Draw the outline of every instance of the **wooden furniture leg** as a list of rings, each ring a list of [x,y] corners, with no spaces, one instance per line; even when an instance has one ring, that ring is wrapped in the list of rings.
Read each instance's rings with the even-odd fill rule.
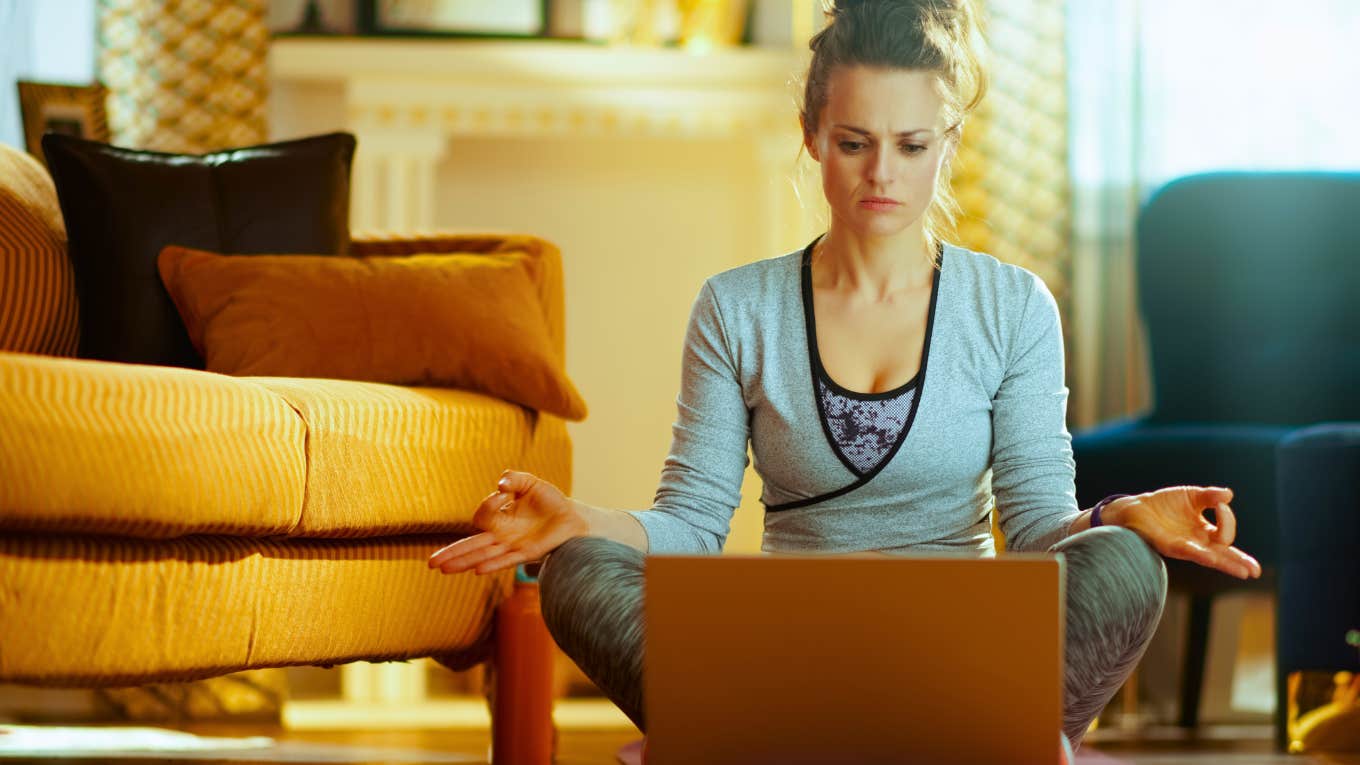
[[[1190,594],[1189,620],[1182,676],[1180,726],[1191,729],[1197,728],[1199,720],[1199,706],[1204,676],[1213,599],[1209,596],[1198,594]]]

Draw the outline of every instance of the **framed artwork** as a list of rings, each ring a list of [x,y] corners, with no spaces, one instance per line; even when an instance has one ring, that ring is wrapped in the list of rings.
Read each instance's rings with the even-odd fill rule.
[[[352,0],[268,0],[266,7],[266,21],[272,35],[279,36],[329,36],[352,35],[356,33],[356,3]]]
[[[17,85],[27,151],[45,164],[41,146],[41,138],[44,133],[50,131],[108,143],[110,138],[105,102],[107,90],[100,82],[86,86],[26,81],[20,80]]]
[[[546,36],[549,0],[450,0],[358,0],[357,10],[358,32],[366,35],[501,38],[522,38]]]

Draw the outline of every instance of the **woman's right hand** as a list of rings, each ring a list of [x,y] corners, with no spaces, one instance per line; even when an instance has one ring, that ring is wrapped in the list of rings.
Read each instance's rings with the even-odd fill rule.
[[[588,535],[589,523],[573,503],[552,483],[526,472],[506,470],[498,482],[498,489],[483,500],[474,512],[473,523],[481,532],[441,548],[430,557],[428,565],[448,574],[474,569],[477,574],[485,574],[540,559],[571,538]]]

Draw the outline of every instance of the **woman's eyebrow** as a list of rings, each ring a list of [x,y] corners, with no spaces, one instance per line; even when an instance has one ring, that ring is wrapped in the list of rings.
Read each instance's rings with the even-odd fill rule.
[[[867,137],[872,137],[872,133],[865,129],[849,125],[841,124],[836,124],[832,127],[840,128],[858,133]],[[900,131],[895,134],[899,137],[908,137],[920,133],[933,133],[932,129],[924,128],[905,131]]]

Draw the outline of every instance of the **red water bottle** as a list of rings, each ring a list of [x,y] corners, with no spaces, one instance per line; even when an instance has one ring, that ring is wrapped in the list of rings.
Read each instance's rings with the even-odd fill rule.
[[[496,617],[496,642],[491,699],[492,723],[491,762],[495,765],[546,765],[554,760],[556,749],[556,732],[552,718],[554,642],[542,617],[538,582],[521,565],[516,567],[514,585],[510,597],[499,606]]]

